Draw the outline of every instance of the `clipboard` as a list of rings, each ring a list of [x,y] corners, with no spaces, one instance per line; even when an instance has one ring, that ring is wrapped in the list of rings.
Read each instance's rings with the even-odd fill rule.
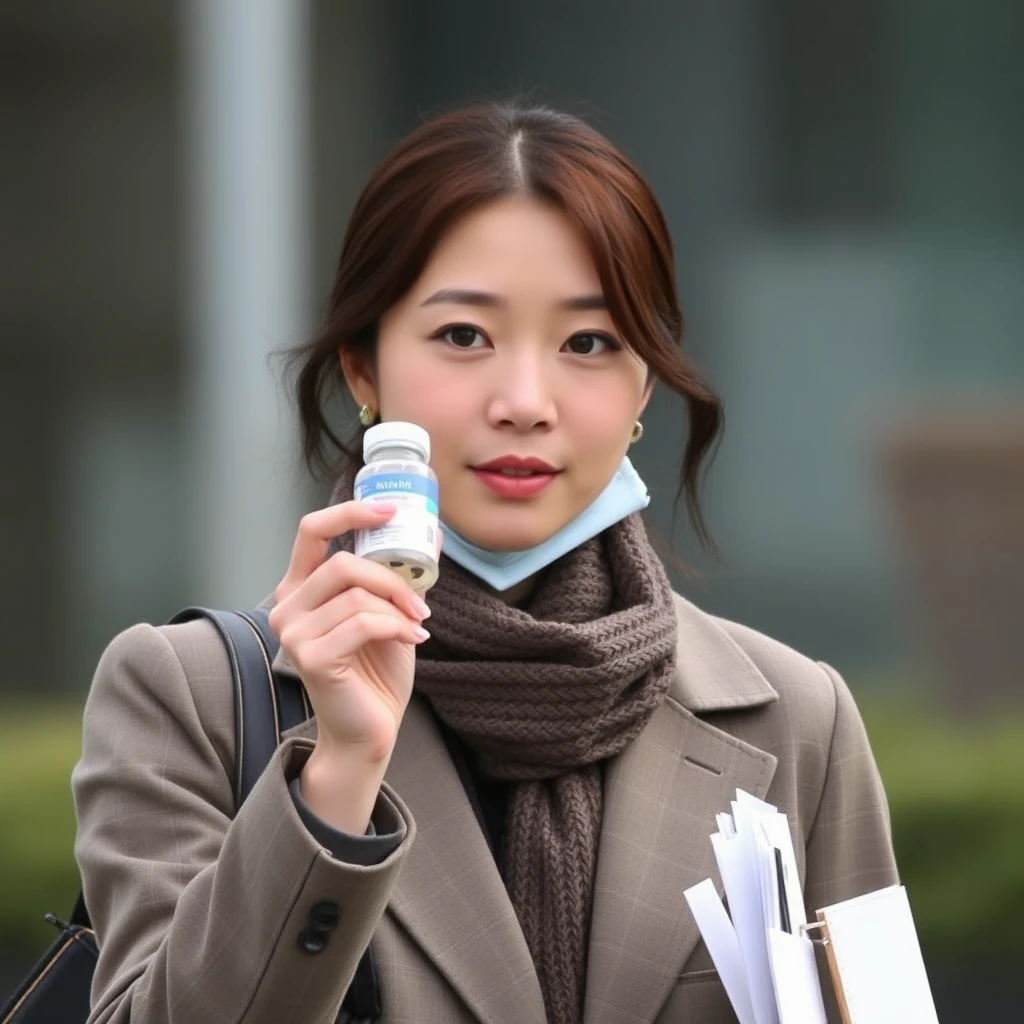
[[[824,992],[832,987],[843,1024],[939,1024],[906,889],[896,884],[818,909],[815,922],[808,923],[787,818],[774,807],[738,789],[730,813],[716,815],[719,831],[709,836],[729,909],[728,913],[711,878],[688,888],[684,894],[740,1024],[828,1024]],[[818,969],[815,948],[824,948],[828,971]]]
[[[823,942],[832,982],[844,1024],[939,1024],[905,887],[894,885],[817,910],[817,922],[802,926],[803,932],[818,931]]]

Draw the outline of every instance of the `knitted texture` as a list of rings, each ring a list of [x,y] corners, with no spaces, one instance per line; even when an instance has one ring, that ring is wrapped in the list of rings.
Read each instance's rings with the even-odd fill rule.
[[[431,638],[418,649],[414,689],[429,699],[436,714],[475,752],[482,773],[514,783],[508,804],[503,855],[505,883],[535,964],[546,1005],[549,1024],[579,1024],[582,1018],[587,952],[603,798],[600,763],[622,751],[640,733],[664,697],[674,670],[677,628],[669,580],[648,539],[640,514],[634,514],[561,558],[543,572],[527,604],[511,607],[454,562],[443,558],[439,580],[429,593]],[[336,487],[332,503],[351,497],[351,482],[342,479]]]
[[[509,607],[448,559],[430,596],[432,637],[419,650],[414,686],[429,699],[437,715],[477,753],[480,769],[491,777],[514,781],[505,823],[504,880],[535,963],[551,1024],[577,1024],[582,1018],[587,949],[603,797],[599,763],[623,750],[643,728],[666,693],[675,663],[676,625],[670,585],[637,513],[567,555],[545,572],[526,607]]]

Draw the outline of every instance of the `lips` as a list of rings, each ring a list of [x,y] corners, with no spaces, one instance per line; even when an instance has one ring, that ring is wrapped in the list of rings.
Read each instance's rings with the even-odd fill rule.
[[[537,496],[553,481],[560,471],[543,460],[533,457],[506,456],[472,467],[479,480],[500,497],[521,500]]]
[[[477,471],[494,472],[506,472],[512,475],[523,475],[535,473],[548,474],[554,474],[560,471],[543,460],[535,457],[504,456],[485,463],[479,464],[474,467]]]

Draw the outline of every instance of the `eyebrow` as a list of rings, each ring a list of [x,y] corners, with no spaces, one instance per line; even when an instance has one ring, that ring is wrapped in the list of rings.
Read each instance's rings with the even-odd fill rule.
[[[442,304],[449,304],[496,308],[503,308],[507,303],[498,295],[483,291],[463,289],[442,289],[433,294],[421,303],[421,307]],[[609,308],[603,294],[591,294],[571,297],[559,300],[556,304],[559,309],[572,312],[583,311],[605,311]]]

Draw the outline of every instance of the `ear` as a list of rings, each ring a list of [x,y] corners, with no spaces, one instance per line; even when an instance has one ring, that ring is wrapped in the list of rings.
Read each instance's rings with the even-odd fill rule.
[[[369,361],[364,355],[344,347],[339,352],[339,359],[342,373],[349,391],[358,406],[368,405],[376,415],[380,410],[379,397]]]
[[[640,419],[645,411],[652,396],[656,384],[656,380],[652,375],[645,388],[642,398],[641,404],[638,411],[637,419]]]

